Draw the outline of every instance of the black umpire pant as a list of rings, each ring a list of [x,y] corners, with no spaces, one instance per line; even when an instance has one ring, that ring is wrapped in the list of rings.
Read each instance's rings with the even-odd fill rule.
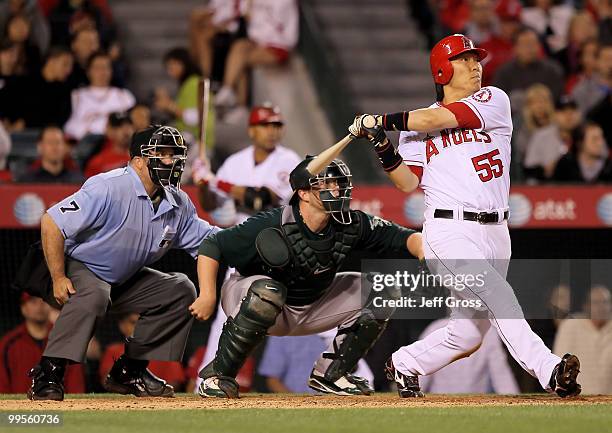
[[[188,310],[189,305],[196,299],[196,291],[194,285],[183,273],[165,273],[145,267],[124,284],[117,286],[113,286],[97,277],[82,263],[66,257],[66,273],[76,291],[64,305],[56,322],[50,333],[44,356],[68,359],[75,362],[84,362],[88,344],[94,333],[96,321],[101,318],[109,311],[119,314],[139,313],[140,317],[136,325],[133,335],[126,340],[126,355],[131,358],[145,360],[178,361],[182,358],[193,319]]]

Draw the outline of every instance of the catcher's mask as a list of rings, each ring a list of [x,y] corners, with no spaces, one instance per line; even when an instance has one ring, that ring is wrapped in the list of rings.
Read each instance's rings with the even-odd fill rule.
[[[184,140],[180,132],[174,127],[155,125],[144,130],[134,135],[133,142],[130,150],[133,156],[140,156],[148,159],[148,168],[150,176],[154,184],[167,188],[173,188],[180,189],[180,181],[185,165],[187,150]]]
[[[293,204],[300,200],[297,191],[300,189],[309,189],[317,192],[320,200],[326,212],[330,214],[334,220],[342,224],[350,224],[352,220],[350,212],[350,204],[353,185],[352,184],[352,176],[348,167],[344,162],[339,159],[334,160],[322,171],[316,175],[311,175],[306,168],[309,162],[315,158],[311,156],[307,156],[290,174],[290,183],[294,193],[289,203]]]

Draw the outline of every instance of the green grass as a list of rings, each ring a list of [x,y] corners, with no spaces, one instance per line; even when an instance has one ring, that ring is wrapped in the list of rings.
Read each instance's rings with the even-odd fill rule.
[[[545,432],[560,433],[612,433],[612,405],[473,407],[378,409],[251,409],[132,411],[63,411],[64,423],[61,427],[40,428],[36,427],[0,428],[0,432],[43,432],[82,433],[86,432],[123,433],[155,432],[240,433],[341,433],[374,432],[378,433],[409,432],[430,433],[438,432],[467,433],[523,433]]]

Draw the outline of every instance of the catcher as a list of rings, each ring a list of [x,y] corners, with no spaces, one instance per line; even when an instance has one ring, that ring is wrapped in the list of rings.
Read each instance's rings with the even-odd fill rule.
[[[420,233],[402,227],[378,217],[350,209],[352,184],[350,170],[340,159],[334,159],[321,173],[312,176],[306,167],[314,157],[307,157],[290,174],[290,182],[293,192],[289,205],[258,214],[239,225],[222,231],[202,242],[199,250],[198,265],[200,296],[190,307],[191,312],[198,320],[206,320],[212,313],[216,304],[215,283],[219,264],[224,263],[238,270],[223,285],[221,291],[221,305],[228,317],[221,334],[215,359],[200,371],[199,375],[203,380],[198,392],[203,397],[239,397],[235,376],[249,354],[267,335],[304,335],[318,333],[338,327],[338,333],[327,350],[316,362],[307,383],[315,391],[339,395],[368,395],[373,391],[367,380],[351,374],[352,370],[383,332],[393,309],[371,309],[362,299],[360,272],[336,272],[353,250],[388,251],[409,251],[413,256],[423,257]]]

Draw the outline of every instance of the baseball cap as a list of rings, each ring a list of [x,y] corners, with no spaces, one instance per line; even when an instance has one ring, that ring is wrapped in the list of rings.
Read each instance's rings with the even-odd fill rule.
[[[130,158],[138,157],[142,157],[142,152],[141,147],[148,144],[153,134],[158,127],[156,126],[149,126],[151,127],[135,132],[132,136],[129,152],[130,152]]]
[[[500,20],[507,21],[520,21],[520,17],[522,8],[521,3],[517,0],[500,0],[497,5],[495,11]]]
[[[249,118],[249,126],[261,125],[265,124],[269,124],[273,123],[282,125],[284,123],[278,107],[274,106],[270,104],[263,104],[265,105],[257,106],[253,107],[250,113]]]
[[[124,112],[114,112],[109,115],[108,120],[108,125],[112,127],[117,127],[122,126],[122,125],[127,123],[131,124],[132,123],[128,113]]]
[[[291,172],[289,176],[289,180],[291,188],[292,188],[293,194],[289,202],[292,205],[299,201],[299,196],[297,191],[301,189],[311,189],[310,180],[313,177],[307,169],[308,164],[316,157],[308,154],[305,159],[298,164]]]

